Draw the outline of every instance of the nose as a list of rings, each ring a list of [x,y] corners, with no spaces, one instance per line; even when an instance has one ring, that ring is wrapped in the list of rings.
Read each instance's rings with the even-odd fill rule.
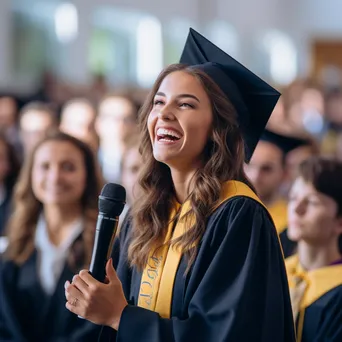
[[[170,107],[166,105],[160,110],[158,114],[158,118],[165,121],[171,121],[175,120],[175,116],[172,112],[171,108]]]
[[[58,183],[61,177],[61,171],[59,167],[58,166],[54,166],[49,169],[48,178],[49,182],[54,183]]]
[[[306,209],[304,208],[306,207],[304,201],[300,200],[299,200],[294,203],[293,204],[293,209],[296,214],[300,216],[302,216],[305,212]]]

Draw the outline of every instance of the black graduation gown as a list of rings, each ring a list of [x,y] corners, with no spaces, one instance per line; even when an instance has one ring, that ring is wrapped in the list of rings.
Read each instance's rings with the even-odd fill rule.
[[[283,249],[284,257],[287,258],[291,256],[296,253],[296,251],[297,243],[289,239],[287,233],[287,227],[283,232],[279,234],[280,239],[281,243]]]
[[[59,280],[55,291],[52,296],[46,295],[42,288],[38,279],[36,263],[37,257],[37,253],[33,253],[26,263],[20,267],[9,261],[0,261],[0,341],[5,342],[89,342],[96,341],[101,328],[87,321],[80,319],[65,308],[64,284],[66,280],[72,280],[73,273],[66,265]]]
[[[129,242],[130,223],[128,218],[113,249],[113,259],[127,299],[130,305],[125,308],[122,315],[118,332],[104,326],[100,341],[139,342],[252,342],[295,342],[294,328],[286,272],[277,234],[269,215],[262,205],[252,199],[240,196],[226,201],[209,217],[206,231],[203,236],[196,260],[190,272],[185,276],[186,258],[182,257],[176,276],[173,292],[171,312],[171,319],[163,319],[156,313],[136,306],[142,274],[127,264],[127,249]]]
[[[304,321],[302,338],[301,342],[342,342],[342,285],[340,285],[327,292],[317,300],[305,309]]]

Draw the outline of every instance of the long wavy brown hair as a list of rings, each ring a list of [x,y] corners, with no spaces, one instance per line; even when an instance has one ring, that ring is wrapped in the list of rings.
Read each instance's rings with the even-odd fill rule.
[[[68,256],[68,263],[72,270],[89,264],[91,256],[97,215],[97,199],[103,185],[102,177],[98,173],[99,168],[96,165],[93,152],[86,144],[73,137],[58,131],[55,131],[48,134],[48,136],[39,143],[28,157],[24,164],[17,184],[14,191],[14,209],[7,227],[7,233],[9,244],[5,256],[6,259],[11,260],[20,265],[27,261],[34,251],[34,241],[36,228],[39,216],[43,208],[43,204],[36,197],[33,191],[31,179],[34,160],[37,150],[47,142],[67,142],[73,145],[82,153],[86,172],[86,184],[83,195],[81,198],[82,210],[85,225],[81,238],[76,241],[72,247]]]
[[[197,249],[190,246],[197,246],[205,230],[207,220],[209,216],[219,199],[222,185],[227,180],[239,180],[251,186],[244,172],[243,164],[245,159],[244,142],[237,120],[237,115],[233,106],[215,82],[206,74],[198,69],[179,64],[174,64],[164,69],[158,77],[141,110],[139,120],[142,135],[140,149],[144,161],[140,176],[140,183],[142,190],[142,195],[136,202],[132,210],[132,238],[128,252],[128,256],[131,266],[135,266],[141,270],[145,267],[150,251],[162,246],[170,219],[170,213],[175,196],[170,170],[168,166],[156,160],[153,155],[153,150],[147,126],[147,120],[153,106],[153,100],[163,80],[172,72],[181,71],[193,76],[201,83],[211,102],[213,121],[211,133],[203,152],[203,163],[201,168],[197,170],[192,180],[193,189],[188,198],[191,204],[192,209],[189,215],[193,213],[196,219],[196,224],[190,227],[185,234],[170,244],[180,246],[188,259],[188,270],[196,258]]]

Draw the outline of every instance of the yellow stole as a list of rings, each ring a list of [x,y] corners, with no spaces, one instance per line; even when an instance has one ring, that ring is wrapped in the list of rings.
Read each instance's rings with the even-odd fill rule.
[[[174,246],[170,246],[169,242],[176,239],[184,234],[189,228],[195,224],[195,217],[192,215],[185,216],[191,209],[190,201],[186,201],[184,204],[173,209],[170,216],[170,222],[163,245],[155,250],[151,251],[147,264],[143,272],[138,300],[138,306],[154,311],[159,313],[162,318],[170,318],[173,289],[176,274],[182,255],[182,250]],[[215,210],[222,204],[231,198],[237,196],[243,196],[251,198],[262,204],[260,200],[257,196],[246,184],[236,181],[229,181],[223,184],[219,201],[217,205],[214,209]],[[180,209],[180,213],[177,223],[172,220]]]
[[[275,226],[279,235],[281,233],[287,228],[287,203],[284,199],[279,199],[273,204],[269,206],[267,206],[267,208],[273,219]]]
[[[297,333],[297,341],[300,342],[302,338],[302,333],[304,322],[305,309],[308,307],[326,293],[336,287],[342,284],[342,265],[340,264],[323,267],[315,270],[309,271],[304,270],[299,262],[298,254],[293,256],[285,260],[286,269],[289,283],[292,307],[293,309],[294,320],[296,321],[298,316]]]

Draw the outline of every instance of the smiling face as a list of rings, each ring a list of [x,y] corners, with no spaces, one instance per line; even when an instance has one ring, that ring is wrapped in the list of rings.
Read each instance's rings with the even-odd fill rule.
[[[154,98],[152,108],[148,118],[148,129],[153,148],[153,154],[155,159],[166,164],[171,167],[182,168],[180,169],[198,167],[201,161],[202,153],[207,143],[212,126],[213,116],[210,101],[208,96],[198,79],[191,75],[183,71],[177,71],[170,74],[164,78]]]
[[[32,189],[37,199],[44,204],[52,204],[57,205],[74,204],[80,201],[85,190],[87,173],[86,172],[84,158],[81,151],[70,142],[52,141],[47,141],[40,146],[37,150],[34,157],[32,172]]]
[[[289,238],[294,241],[305,241],[309,244],[317,246],[320,245],[328,245],[330,241],[335,240],[337,241],[339,236],[342,232],[342,219],[337,215],[338,211],[338,206],[336,201],[331,197],[317,191],[312,184],[307,182],[302,177],[298,177],[294,183],[289,196],[288,215],[289,220],[288,233]]]

